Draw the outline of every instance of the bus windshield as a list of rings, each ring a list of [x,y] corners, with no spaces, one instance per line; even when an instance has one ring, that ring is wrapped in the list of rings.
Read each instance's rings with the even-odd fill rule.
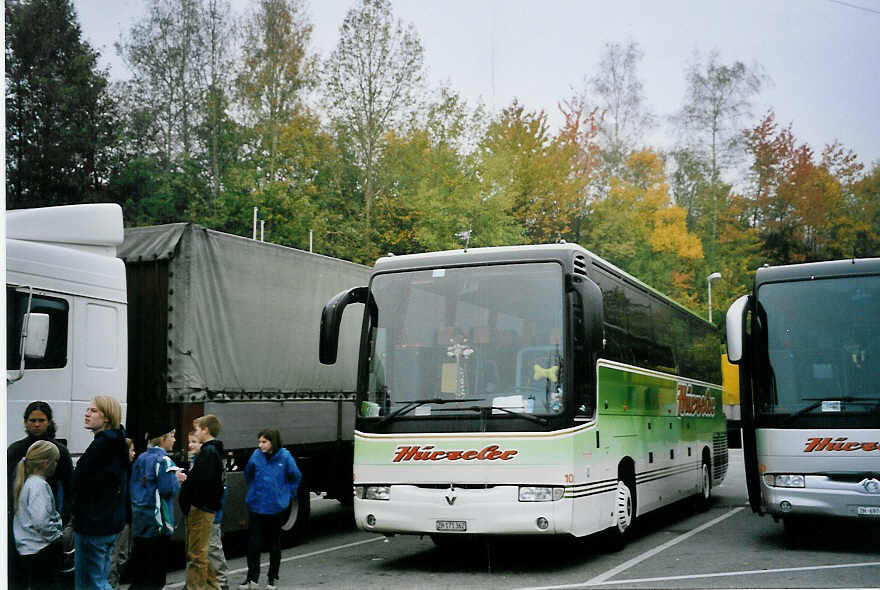
[[[563,410],[563,338],[564,298],[562,266],[551,262],[419,270],[376,275],[369,288],[375,314],[370,336],[368,386],[358,405],[359,416],[390,420],[399,418],[508,417],[517,415],[534,420],[534,416],[560,414]]]
[[[808,426],[835,425],[842,419],[854,427],[862,422],[875,426],[880,415],[880,276],[864,276],[766,284],[759,287],[757,325],[759,347],[757,360],[756,409],[759,419],[763,416],[767,425],[786,426]]]

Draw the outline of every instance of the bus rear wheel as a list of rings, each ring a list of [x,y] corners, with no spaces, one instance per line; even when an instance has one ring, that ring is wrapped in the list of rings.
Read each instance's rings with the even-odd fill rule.
[[[698,511],[703,512],[707,511],[709,509],[711,497],[711,471],[709,463],[704,459],[701,465],[700,476],[700,491],[696,505]]]
[[[634,486],[629,480],[623,479],[619,479],[617,483],[615,502],[614,526],[610,528],[610,549],[615,551],[623,548],[631,537],[633,526],[635,522],[636,502]]]

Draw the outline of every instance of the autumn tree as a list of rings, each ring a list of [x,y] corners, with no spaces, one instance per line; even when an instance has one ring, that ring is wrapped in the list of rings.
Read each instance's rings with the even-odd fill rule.
[[[571,239],[582,218],[582,206],[588,177],[574,173],[583,164],[581,147],[578,143],[577,128],[573,127],[575,120],[570,120],[562,134],[554,136],[549,127],[546,114],[542,111],[532,112],[515,101],[489,125],[479,152],[484,198],[500,200],[523,229],[524,237],[528,243],[556,242],[561,239]]]
[[[876,162],[869,172],[853,183],[853,217],[863,221],[864,225],[857,230],[853,255],[859,257],[880,257],[880,162]]]
[[[718,181],[724,168],[733,164],[742,156],[742,120],[750,115],[752,100],[760,92],[765,80],[759,65],[747,66],[738,60],[728,65],[721,63],[719,54],[713,50],[704,58],[698,54],[686,72],[687,89],[684,104],[672,119],[685,139],[684,144],[693,151],[706,157],[709,167],[709,178],[712,183]]]
[[[203,74],[206,86],[203,101],[203,113],[202,122],[197,131],[204,147],[203,151],[210,177],[211,198],[208,207],[219,200],[225,173],[237,158],[240,141],[239,129],[230,114],[231,101],[226,89],[230,84],[233,68],[233,50],[235,46],[235,32],[229,0],[205,0],[204,20],[205,24],[204,38],[206,62]]]
[[[662,160],[654,151],[646,150],[631,154],[620,177],[613,177],[608,195],[593,205],[585,246],[656,288],[670,295],[681,303],[693,305],[697,299],[693,288],[694,263],[702,258],[703,254],[699,238],[688,231],[685,221],[686,213],[684,209],[673,204],[669,194]]]
[[[636,42],[630,41],[625,44],[617,42],[609,42],[605,44],[595,74],[589,78],[588,87],[602,113],[602,122],[600,130],[600,144],[603,149],[603,156],[614,171],[618,171],[623,165],[628,154],[635,150],[653,126],[655,118],[646,104],[642,81],[638,75],[638,64],[645,55]]]
[[[602,118],[598,107],[590,107],[583,97],[576,96],[563,101],[558,105],[564,121],[556,140],[561,149],[566,152],[570,165],[567,176],[573,190],[579,191],[578,198],[568,201],[569,231],[563,238],[579,244],[584,237],[584,229],[589,219],[594,202],[605,194],[602,178],[605,172],[602,167],[602,151],[599,144]]]
[[[98,55],[83,38],[71,0],[7,0],[5,17],[6,143],[6,191],[8,209],[77,203],[102,198],[110,170],[118,132],[116,105],[108,91],[107,73],[98,68]]]
[[[714,51],[705,56],[697,54],[686,70],[687,89],[682,107],[672,118],[683,140],[670,154],[673,165],[672,182],[675,201],[686,209],[689,226],[701,239],[707,268],[720,269],[725,253],[719,246],[722,221],[732,204],[732,186],[724,173],[734,170],[742,160],[744,120],[749,117],[753,99],[760,92],[765,80],[759,66],[747,66],[738,60],[726,65],[721,62],[719,54]]]
[[[245,25],[242,62],[236,80],[239,101],[243,108],[246,122],[254,129],[252,153],[265,155],[266,178],[274,178],[284,157],[281,151],[281,138],[285,127],[292,123],[297,116],[305,115],[304,106],[305,93],[316,84],[316,59],[307,54],[312,28],[305,12],[305,6],[301,0],[261,0]]]
[[[366,220],[369,227],[371,221],[371,212],[376,193],[377,166],[382,154],[383,136],[398,125],[415,103],[423,75],[423,47],[413,25],[404,26],[401,21],[394,22],[389,0],[362,0],[359,5],[348,11],[340,28],[338,44],[324,65],[325,90],[331,116],[343,131],[340,136],[351,142],[358,167],[361,171]]]
[[[745,137],[747,148],[752,157],[751,173],[752,223],[758,230],[764,242],[764,252],[771,262],[782,264],[838,258],[852,255],[860,236],[869,230],[870,218],[865,216],[864,203],[857,198],[855,187],[861,168],[854,154],[835,142],[825,148],[819,162],[809,145],[799,144],[790,126],[780,129],[771,110]]]
[[[482,110],[469,108],[459,95],[447,89],[441,89],[436,97],[425,105],[421,116],[413,117],[401,133],[387,134],[377,177],[378,192],[374,210],[374,227],[381,252],[408,253],[461,247],[465,243],[456,235],[469,230],[471,246],[488,246],[518,243],[522,238],[521,228],[506,209],[501,199],[484,198],[475,152],[467,149],[472,129],[484,127]]]
[[[148,153],[138,155],[155,155],[168,164],[178,157],[189,158],[196,147],[197,136],[196,129],[202,118],[202,102],[206,85],[204,73],[206,57],[204,9],[203,0],[149,0],[147,14],[134,24],[126,36],[116,43],[116,49],[133,75],[121,91],[130,96],[135,107],[130,113],[140,142],[144,136],[149,138]]]

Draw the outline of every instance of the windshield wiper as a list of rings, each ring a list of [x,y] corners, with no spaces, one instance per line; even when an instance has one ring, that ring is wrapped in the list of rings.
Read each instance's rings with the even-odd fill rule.
[[[444,409],[440,409],[437,411],[460,411],[462,410],[488,414],[490,410],[496,410],[510,414],[533,422],[545,426],[549,424],[549,420],[546,418],[524,413],[514,411],[503,407],[489,406],[471,406],[465,407]]]
[[[426,398],[428,399],[414,400],[406,402],[401,402],[406,404],[380,420],[375,426],[379,426],[400,416],[409,412],[417,407],[427,404],[442,404],[456,402],[468,402],[483,401],[485,398],[444,399],[446,398]]]
[[[787,417],[782,423],[784,425],[788,424],[795,419],[811,412],[822,405],[823,403],[836,401],[839,402],[867,404],[880,404],[880,399],[874,398],[851,397],[845,396],[843,397],[815,398],[802,398],[807,401],[815,400],[813,403]]]

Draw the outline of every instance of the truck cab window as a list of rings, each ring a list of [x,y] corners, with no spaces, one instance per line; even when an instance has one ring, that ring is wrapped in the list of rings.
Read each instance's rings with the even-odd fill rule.
[[[34,294],[31,300],[30,313],[46,313],[50,319],[49,335],[45,357],[41,359],[25,359],[25,369],[42,369],[63,368],[67,363],[67,345],[69,304],[66,300]],[[7,288],[7,369],[16,369],[20,366],[19,346],[24,316],[28,311],[28,292]]]

